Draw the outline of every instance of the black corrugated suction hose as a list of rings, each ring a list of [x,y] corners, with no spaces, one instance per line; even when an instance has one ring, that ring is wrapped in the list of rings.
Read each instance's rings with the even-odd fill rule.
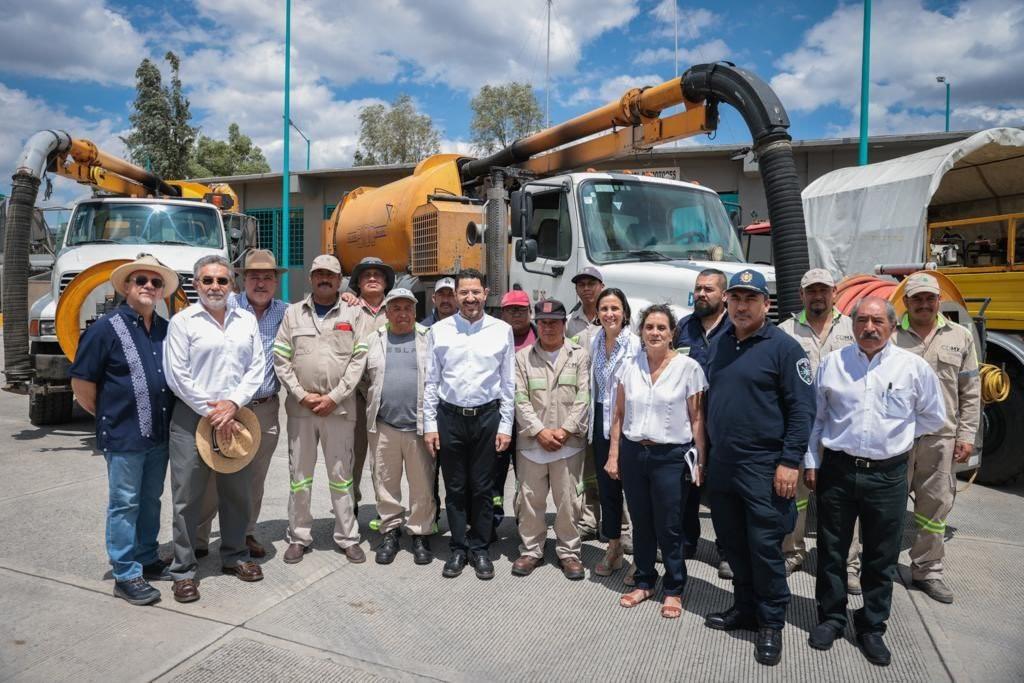
[[[29,351],[28,326],[28,301],[29,249],[31,223],[40,179],[28,173],[20,172],[13,176],[12,190],[6,220],[4,261],[2,282],[4,322],[3,326],[6,384],[5,389],[23,390],[25,384],[31,379],[33,372]]]
[[[800,282],[803,275],[809,268],[809,260],[800,184],[790,142],[786,140],[770,143],[764,150],[754,149],[757,154],[764,186],[771,224],[771,236],[778,300],[779,320],[784,320],[791,314],[800,311],[803,307],[800,297]]]

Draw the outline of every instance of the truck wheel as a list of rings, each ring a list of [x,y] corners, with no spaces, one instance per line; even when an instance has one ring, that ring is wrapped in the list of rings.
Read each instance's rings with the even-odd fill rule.
[[[31,424],[37,426],[64,424],[70,422],[72,417],[73,399],[73,392],[40,393],[30,394],[29,419]]]
[[[1009,484],[1024,472],[1024,390],[1024,375],[1018,367],[1008,364],[1006,369],[1011,381],[1011,391],[1006,401],[990,404],[985,408],[986,431],[983,445],[982,462],[977,481],[982,484],[994,485]]]

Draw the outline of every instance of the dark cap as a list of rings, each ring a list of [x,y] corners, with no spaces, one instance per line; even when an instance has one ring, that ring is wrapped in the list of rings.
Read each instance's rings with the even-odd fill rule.
[[[534,311],[534,316],[535,320],[543,320],[547,319],[556,320],[566,320],[567,316],[566,309],[562,302],[554,299],[542,299],[535,304]]]
[[[592,278],[603,284],[603,277],[600,271],[596,267],[590,266],[586,266],[577,273],[570,281],[575,285],[581,278],[588,277]]]
[[[770,296],[766,280],[763,274],[752,269],[745,269],[733,275],[730,279],[726,292],[742,289],[753,291],[763,294],[766,298]]]
[[[375,268],[384,273],[386,279],[385,292],[389,291],[394,287],[395,281],[395,273],[391,266],[383,262],[380,258],[374,257],[365,257],[354,267],[350,277],[349,287],[358,295],[362,295],[359,288],[359,282],[362,272],[368,269]]]

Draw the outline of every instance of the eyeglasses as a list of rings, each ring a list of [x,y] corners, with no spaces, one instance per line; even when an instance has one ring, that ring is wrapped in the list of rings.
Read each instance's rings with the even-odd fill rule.
[[[150,277],[143,275],[136,275],[132,280],[136,286],[141,288],[146,286],[146,285],[151,283],[154,289],[162,289],[164,286],[164,282],[161,278],[157,277],[150,278]]]
[[[230,282],[229,278],[225,277],[216,277],[206,276],[200,279],[200,281],[204,286],[210,286],[215,283],[222,286],[227,286]]]

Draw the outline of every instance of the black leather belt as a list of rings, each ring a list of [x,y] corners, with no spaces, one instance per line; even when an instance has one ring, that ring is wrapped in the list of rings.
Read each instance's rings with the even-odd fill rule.
[[[466,417],[471,417],[480,415],[498,409],[501,400],[496,399],[492,401],[475,407],[464,407],[449,403],[443,400],[439,402],[441,408],[450,413]]]
[[[875,470],[884,470],[898,465],[906,461],[909,455],[909,451],[886,459],[874,459],[855,456],[842,451],[837,451],[826,448],[825,454],[835,459],[835,461],[858,469]]]
[[[264,398],[259,399],[255,399],[251,401],[247,404],[247,407],[252,407],[257,406],[272,400],[276,400],[278,397],[276,393],[272,395]]]

